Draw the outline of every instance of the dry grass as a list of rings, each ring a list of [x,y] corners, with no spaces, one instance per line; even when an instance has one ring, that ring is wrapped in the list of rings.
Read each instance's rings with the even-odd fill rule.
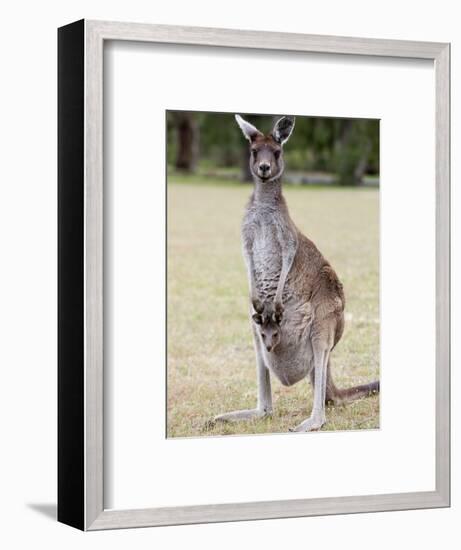
[[[306,380],[286,389],[273,377],[274,416],[268,419],[211,426],[207,422],[216,414],[242,408],[254,408],[256,401],[255,359],[248,316],[247,283],[240,242],[240,222],[245,204],[251,191],[250,186],[240,185],[186,183],[170,176],[168,186],[168,437],[281,432],[285,432],[308,416],[312,405],[312,390]],[[346,296],[346,330],[332,356],[333,375],[338,386],[345,387],[379,378],[379,193],[376,189],[300,188],[286,187],[285,194],[292,217],[300,229],[314,241],[336,270],[344,285]],[[348,430],[377,428],[379,424],[379,397],[371,397],[343,407],[328,408],[325,430]]]

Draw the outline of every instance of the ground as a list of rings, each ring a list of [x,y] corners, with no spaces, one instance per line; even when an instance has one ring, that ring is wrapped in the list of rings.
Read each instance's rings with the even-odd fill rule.
[[[167,423],[168,437],[285,432],[309,416],[312,405],[312,390],[306,379],[291,387],[284,387],[272,376],[274,415],[270,418],[246,422],[210,425],[209,421],[214,415],[232,410],[256,407],[256,375],[255,358],[248,315],[248,288],[240,241],[240,224],[245,204],[251,192],[251,185],[170,176],[168,184],[168,220]],[[337,387],[352,386],[379,378],[379,193],[377,189],[293,186],[287,186],[284,190],[292,218],[301,231],[314,241],[333,266],[343,283],[346,296],[346,325],[343,337],[332,354],[332,371]],[[379,427],[379,397],[375,396],[344,406],[327,408],[327,422],[321,430],[344,430],[373,429]]]

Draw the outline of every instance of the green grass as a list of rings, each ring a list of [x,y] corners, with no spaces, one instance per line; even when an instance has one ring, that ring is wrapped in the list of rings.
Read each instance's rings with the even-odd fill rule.
[[[168,437],[284,432],[309,416],[312,405],[312,391],[307,379],[287,389],[272,376],[274,415],[270,418],[248,422],[210,425],[209,421],[214,415],[236,409],[253,408],[256,403],[256,371],[251,329],[248,318],[248,288],[240,241],[240,224],[245,204],[251,192],[251,185],[212,183],[200,184],[197,179],[168,177],[168,294],[167,415]],[[292,217],[299,228],[314,241],[335,269],[344,285],[346,297],[346,328],[342,339],[332,354],[333,377],[340,388],[373,380],[379,377],[379,191],[375,189],[362,189],[286,187],[284,191]],[[379,428],[379,397],[375,396],[344,406],[327,408],[327,422],[322,430],[347,430]]]

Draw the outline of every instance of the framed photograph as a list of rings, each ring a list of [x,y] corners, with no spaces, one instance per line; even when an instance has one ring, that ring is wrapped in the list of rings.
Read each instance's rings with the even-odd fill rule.
[[[58,29],[58,179],[59,227],[58,520],[83,530],[93,530],[443,507],[450,506],[450,44],[260,32],[81,20]]]

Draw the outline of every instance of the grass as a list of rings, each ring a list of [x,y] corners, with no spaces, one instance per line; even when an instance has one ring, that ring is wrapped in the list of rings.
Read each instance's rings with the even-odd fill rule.
[[[285,432],[309,416],[312,405],[312,390],[306,379],[287,389],[272,376],[274,415],[270,418],[248,422],[212,425],[209,421],[214,415],[236,409],[253,408],[256,403],[256,374],[255,359],[248,313],[248,288],[240,241],[240,224],[245,204],[251,192],[250,185],[191,180],[186,184],[184,179],[170,175],[168,185],[168,288],[167,421],[168,437]],[[379,377],[379,191],[375,189],[362,189],[286,187],[284,191],[292,217],[299,228],[314,241],[336,270],[344,285],[346,296],[346,328],[342,339],[332,354],[333,377],[340,388],[373,380]],[[344,430],[373,429],[379,427],[379,397],[375,396],[344,406],[327,408],[327,423],[321,430]]]

